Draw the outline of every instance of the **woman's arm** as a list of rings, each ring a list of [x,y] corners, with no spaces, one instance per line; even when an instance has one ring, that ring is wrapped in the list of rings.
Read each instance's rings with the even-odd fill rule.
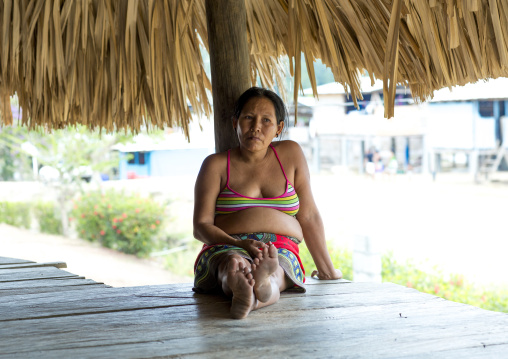
[[[215,214],[215,207],[216,201],[222,186],[221,175],[224,171],[225,158],[220,154],[216,154],[207,157],[203,163],[197,178],[195,186],[194,201],[193,232],[195,238],[208,245],[221,244],[233,245],[245,249],[253,256],[262,256],[258,248],[264,247],[264,244],[258,241],[250,240],[236,240],[214,224]]]
[[[305,157],[299,145],[293,142],[289,149],[295,165],[294,183],[300,202],[300,208],[296,217],[299,222],[303,232],[304,239],[316,266],[318,270],[312,272],[311,276],[317,275],[318,279],[339,279],[343,277],[341,271],[335,268],[331,260],[326,244],[325,234],[323,222],[313,197],[310,184],[310,175]]]

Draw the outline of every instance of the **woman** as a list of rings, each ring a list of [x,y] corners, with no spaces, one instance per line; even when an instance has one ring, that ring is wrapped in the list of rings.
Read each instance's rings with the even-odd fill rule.
[[[275,303],[280,298],[280,292],[289,289],[304,291],[305,272],[298,256],[298,245],[304,237],[317,268],[312,274],[320,279],[339,279],[343,276],[332,264],[326,245],[323,224],[311,192],[308,168],[302,151],[298,144],[292,141],[272,141],[283,132],[288,111],[280,97],[270,90],[253,87],[241,95],[234,108],[233,126],[239,141],[239,147],[207,157],[203,163],[195,185],[194,236],[205,244],[196,261],[194,291],[199,292],[221,291],[232,298],[231,314],[235,318],[244,318],[253,310]]]

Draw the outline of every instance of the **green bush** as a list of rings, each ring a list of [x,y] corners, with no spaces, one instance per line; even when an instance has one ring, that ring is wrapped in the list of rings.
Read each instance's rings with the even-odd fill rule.
[[[26,228],[30,228],[31,223],[30,212],[30,204],[21,202],[0,202],[0,223],[5,223],[17,227]]]
[[[147,256],[157,244],[157,240],[161,233],[161,228],[164,217],[164,208],[152,199],[142,198],[138,194],[134,195],[110,190],[105,192],[97,191],[89,192],[74,202],[71,220],[76,220],[76,228],[80,237],[87,240],[100,242],[103,246],[123,252],[140,256]]]
[[[489,310],[504,312],[508,312],[508,289],[499,287],[485,287],[468,282],[462,275],[458,274],[445,275],[439,268],[435,267],[432,272],[424,271],[418,268],[415,264],[410,261],[402,264],[396,261],[390,252],[382,257],[382,273],[383,281],[404,285],[426,293],[432,294],[453,301],[468,304]]]
[[[61,216],[58,208],[54,202],[37,202],[33,207],[34,214],[39,224],[39,228],[40,232],[52,234],[59,234],[59,235],[63,233],[62,229]]]
[[[439,268],[435,267],[429,271],[420,270],[412,260],[401,264],[395,260],[392,252],[382,255],[382,277],[384,282],[389,282],[406,286],[422,292],[434,295],[453,301],[468,304],[492,311],[508,312],[508,288],[496,287],[485,287],[468,282],[462,275],[458,274],[445,275]],[[328,245],[333,264],[342,271],[344,279],[353,280],[352,251],[342,248]],[[300,256],[306,271],[306,275],[310,276],[315,267],[313,260],[306,246],[303,242],[300,246]]]
[[[346,249],[331,245],[332,244],[328,243],[329,252],[333,263],[335,267],[341,270],[344,279],[351,280],[353,279],[352,256],[352,252]],[[315,264],[304,241],[303,243],[299,245],[300,256],[301,260],[306,272],[306,276],[309,277],[316,268]]]

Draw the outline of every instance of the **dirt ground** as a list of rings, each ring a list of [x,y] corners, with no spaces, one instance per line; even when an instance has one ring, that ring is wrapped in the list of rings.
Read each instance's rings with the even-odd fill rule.
[[[60,236],[43,234],[10,226],[5,224],[0,224],[0,256],[24,259],[39,262],[50,262],[61,261],[67,263],[67,271],[116,287],[191,282],[192,278],[178,277],[164,269],[162,265],[153,260],[142,259],[99,246],[83,240],[67,238]]]

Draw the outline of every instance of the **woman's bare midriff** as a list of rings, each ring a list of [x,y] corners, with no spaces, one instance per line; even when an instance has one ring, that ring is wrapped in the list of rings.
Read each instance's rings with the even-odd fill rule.
[[[249,233],[260,232],[272,233],[295,237],[301,240],[303,239],[303,235],[301,227],[296,218],[277,210],[269,208],[255,207],[229,214],[215,216],[215,225],[220,228],[225,232],[229,234]]]

